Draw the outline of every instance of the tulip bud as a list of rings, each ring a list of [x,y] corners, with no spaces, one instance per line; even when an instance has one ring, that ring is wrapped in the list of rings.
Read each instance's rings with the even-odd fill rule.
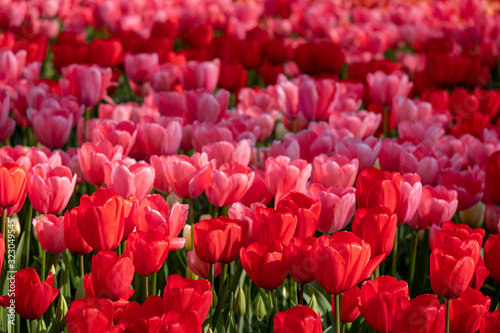
[[[171,193],[168,195],[167,202],[170,208],[171,207],[172,207],[175,202],[182,204],[182,199],[179,197],[174,193]]]
[[[259,320],[261,320],[266,317],[267,313],[266,309],[262,296],[258,295],[260,296],[258,297],[255,305],[255,309],[256,315]]]
[[[284,124],[280,122],[281,123],[277,123],[275,127],[275,136],[276,140],[283,140],[286,134],[289,132]]]
[[[235,301],[235,312],[238,317],[243,317],[246,311],[246,302],[244,292],[240,285],[238,288],[236,292]]]
[[[21,228],[18,215],[16,214],[13,215],[9,217],[10,221],[13,221],[14,225],[14,230],[16,239],[20,236],[21,232]]]
[[[282,290],[282,294],[284,299],[288,299],[288,295],[286,287],[283,286]]]
[[[47,327],[43,319],[41,320],[39,320],[38,323],[36,331],[36,333],[46,333],[47,331]]]
[[[214,332],[210,329],[212,328],[208,328],[207,333],[212,333]]]
[[[459,216],[461,222],[466,224],[473,228],[478,228],[482,227],[484,220],[484,214],[486,209],[486,205],[480,201],[471,207],[467,209],[458,212]]]
[[[199,277],[195,274],[193,272],[189,267],[189,265],[186,269],[186,278],[189,278],[197,280]]]
[[[55,277],[56,273],[55,266],[53,265],[52,264],[49,270],[49,272],[51,272]]]
[[[68,310],[68,308],[67,304],[63,295],[60,295],[56,308],[55,318],[55,322],[59,329],[63,330],[65,326],[65,317]]]
[[[185,246],[186,250],[190,251],[194,248],[192,240],[192,230],[191,225],[186,224],[183,229],[182,237],[186,239]]]
[[[313,311],[317,313],[319,311],[318,307],[318,303],[316,298],[313,294],[308,305]]]
[[[76,299],[86,298],[86,295],[84,287],[84,283],[83,278],[81,278],[78,283],[78,286],[76,291],[75,298]]]
[[[212,217],[212,215],[208,214],[203,214],[201,215],[199,220],[201,221],[211,219]]]

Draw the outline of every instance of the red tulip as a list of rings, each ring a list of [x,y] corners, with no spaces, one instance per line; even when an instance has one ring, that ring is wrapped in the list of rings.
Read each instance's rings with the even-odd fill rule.
[[[13,296],[6,296],[0,297],[0,305],[4,307],[9,307],[14,303],[16,312],[23,318],[32,320],[37,319],[43,315],[59,293],[59,289],[53,289],[54,279],[53,275],[50,271],[46,280],[47,281],[42,282],[34,268],[28,268],[18,271],[13,277],[15,285],[15,292]]]
[[[36,164],[28,173],[28,183],[27,188],[30,201],[36,211],[43,214],[58,214],[66,207],[73,193],[76,182],[76,175],[72,175],[71,170],[64,166],[59,166],[52,169],[49,164]]]
[[[391,213],[395,211],[399,203],[400,195],[401,175],[396,172],[392,173],[381,171],[375,168],[368,168],[361,172],[356,181],[356,196],[358,208],[370,208],[381,205],[387,207],[391,212]]]
[[[396,214],[392,214],[388,208],[383,206],[379,206],[368,209],[363,208],[356,210],[352,226],[352,233],[366,241],[371,246],[371,256],[374,257],[378,255],[388,256],[393,248],[397,224],[397,218]]]
[[[114,307],[112,302],[107,299],[92,299],[86,298],[84,299],[77,299],[72,302],[65,318],[67,328],[69,332],[86,333],[99,333],[105,331],[113,326],[114,316]]]
[[[280,208],[276,209],[260,206],[255,209],[252,227],[252,239],[255,241],[264,241],[271,243],[276,240],[281,241],[284,245],[288,244],[295,233],[297,226],[297,217],[293,215],[292,211],[288,208]]]
[[[423,294],[409,301],[409,306],[401,309],[394,314],[392,324],[393,333],[427,333],[444,332],[445,328],[445,306],[440,304],[439,300],[434,295],[428,294]]]
[[[490,271],[490,275],[493,280],[500,282],[500,265],[497,256],[500,250],[500,233],[495,235],[490,235],[486,241],[484,245],[484,261],[486,268]]]
[[[345,60],[345,57],[339,45],[329,42],[323,42],[305,43],[298,46],[295,50],[294,55],[294,59],[302,73],[310,75],[319,75],[327,73],[330,73],[335,75],[339,73]]]
[[[25,168],[13,163],[7,163],[0,166],[0,208],[4,209],[16,206],[17,211],[9,211],[10,215],[15,213],[21,209],[25,199],[27,191],[26,185],[27,183],[27,176]]]
[[[500,182],[498,170],[500,170],[500,152],[495,152],[488,158],[486,163],[485,170],[485,193],[488,199],[497,204],[500,204],[500,190],[498,185]]]
[[[115,323],[132,323],[136,321],[142,319],[147,319],[153,317],[157,317],[161,318],[165,312],[162,297],[154,295],[150,295],[146,299],[141,306],[137,301],[128,302],[123,308],[117,309],[115,312]]]
[[[265,175],[263,170],[257,169],[259,170],[255,170],[255,175],[254,180],[252,184],[240,201],[242,203],[246,206],[249,206],[254,203],[261,203],[267,206],[271,201],[274,197],[272,193],[267,189],[265,182]]]
[[[320,314],[315,312],[310,307],[302,305],[297,305],[288,310],[276,313],[273,318],[275,332],[286,333],[319,333],[323,332]]]
[[[201,326],[203,323],[197,313],[193,311],[177,311],[173,310],[163,315],[162,319],[162,323],[157,332],[160,333],[201,333],[202,331]]]
[[[450,301],[450,331],[458,333],[473,333],[478,331],[484,316],[488,311],[490,307],[491,301],[489,297],[484,295],[479,291],[471,288],[467,288],[462,295],[458,298]]]
[[[248,233],[248,222],[243,220],[235,220],[222,216],[216,219],[210,219],[201,221],[195,224],[193,232],[194,242],[194,246],[199,258],[204,261],[211,264],[218,262],[227,264],[235,260],[238,256],[240,250],[245,244]]]
[[[483,318],[480,328],[480,333],[494,333],[499,331],[500,329],[500,309],[498,309],[491,313],[487,313]]]
[[[153,231],[145,232],[137,231],[129,234],[124,255],[130,257],[133,261],[137,273],[144,276],[152,274],[158,271],[162,266],[168,256],[169,246],[169,239],[164,233],[158,230],[151,230]]]
[[[221,65],[218,86],[223,89],[236,93],[241,87],[246,87],[247,83],[248,73],[242,65],[238,63],[231,63],[223,62]]]
[[[117,254],[110,250],[102,250],[92,257],[92,273],[85,276],[84,284],[87,297],[107,298],[113,301],[118,301],[121,299],[128,299],[135,291],[129,288],[134,277],[134,265],[131,259],[125,255],[119,258]]]
[[[376,268],[383,260],[384,256],[380,255],[370,259],[371,251],[369,245],[352,233],[343,231],[336,233],[330,236],[326,235],[321,236],[311,250],[311,265],[313,269],[313,273],[319,283],[325,290],[331,294],[339,294],[352,288],[360,282],[372,275]]]
[[[65,238],[64,233],[64,217],[62,216],[58,217],[52,214],[38,216],[38,217],[32,220],[32,223],[35,230],[43,250],[56,254],[61,253],[66,250]]]
[[[163,295],[164,308],[166,313],[172,311],[187,312],[191,311],[195,313],[198,319],[198,323],[203,323],[208,313],[212,299],[211,284],[206,280],[195,280],[187,278],[184,278],[177,274],[169,276],[166,281],[166,284]]]
[[[293,280],[298,283],[308,283],[314,281],[314,276],[312,272],[310,256],[310,252],[312,248],[316,241],[316,238],[312,237],[294,237],[287,246],[285,250],[286,257],[288,262],[290,266],[290,275]]]
[[[254,177],[254,172],[249,168],[233,162],[232,164],[226,163],[218,168],[213,170],[209,181],[205,182],[205,192],[208,199],[211,203],[218,207],[228,206],[240,200],[250,187],[252,185]]]
[[[261,241],[259,242],[253,243],[246,248],[242,248],[240,251],[240,255],[241,263],[247,274],[254,284],[262,288],[271,290],[275,289],[281,285],[287,277],[289,270],[289,265],[285,253],[285,248],[280,242],[276,241],[269,243]]]
[[[277,206],[278,209],[287,207],[291,210],[293,215],[297,216],[297,225],[294,236],[299,237],[306,237],[313,236],[316,231],[321,211],[321,204],[319,200],[314,200],[301,193],[292,193],[280,201]]]
[[[354,286],[354,287],[342,293],[341,309],[340,316],[342,322],[347,323],[352,323],[357,319],[360,314],[359,306],[360,304],[360,295],[361,291],[358,286]],[[335,317],[335,295],[332,295],[331,300],[332,312]]]
[[[83,144],[79,150],[78,148],[78,160],[84,179],[88,182],[95,185],[101,185],[105,182],[104,166],[107,162],[111,162],[121,160],[123,148],[118,145],[113,147],[109,141],[103,140],[98,143],[88,142]]]
[[[115,191],[111,190],[99,189],[92,194],[92,196],[84,195],[81,197],[77,220],[78,229],[86,242],[96,251],[113,249],[117,247],[121,241],[124,231],[124,205],[123,198],[117,195]]]
[[[64,217],[64,236],[65,242],[67,249],[71,252],[82,254],[87,254],[93,250],[83,238],[79,230],[77,225],[78,213],[79,208],[77,206],[71,210],[66,210]]]
[[[408,284],[404,281],[400,281],[390,276],[381,276],[372,281],[365,281],[361,287],[360,300],[360,305],[359,307],[361,314],[365,319],[370,327],[374,328],[378,332],[388,333],[392,331],[392,323],[393,315],[399,310],[408,306],[409,293],[408,288]]]

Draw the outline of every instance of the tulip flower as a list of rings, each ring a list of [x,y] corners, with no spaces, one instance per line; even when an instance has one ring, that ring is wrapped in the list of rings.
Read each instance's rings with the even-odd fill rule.
[[[413,83],[409,79],[407,75],[401,72],[396,72],[393,74],[388,75],[381,71],[378,71],[373,74],[371,73],[367,74],[366,80],[369,89],[369,93],[372,100],[380,104],[389,105],[395,96],[407,97],[413,87]]]
[[[484,178],[484,173],[481,171],[462,171],[460,172],[452,170],[446,170],[441,173],[438,179],[438,182],[443,185],[449,190],[455,190],[457,193],[457,202],[458,200],[457,210],[460,211],[467,209],[473,206],[481,200],[483,196]]]
[[[181,122],[177,118],[173,120],[165,118],[161,118],[155,123],[148,123],[138,124],[137,127],[138,134],[137,139],[143,151],[148,157],[154,155],[169,155],[176,154],[180,147],[182,136],[182,127]]]
[[[333,111],[339,96],[339,88],[338,83],[331,79],[325,79],[315,80],[310,78],[306,78],[299,84],[299,107],[306,119],[311,120],[327,120]]]
[[[160,269],[168,256],[169,244],[169,239],[164,233],[158,230],[154,230],[147,232],[143,232],[137,231],[130,234],[127,241],[126,250],[123,255],[125,257],[130,257],[134,263],[135,271],[139,274],[145,276],[155,273]]]
[[[346,156],[336,155],[329,157],[323,153],[314,158],[313,163],[312,181],[320,183],[327,188],[335,185],[339,185],[344,188],[349,187],[353,185],[357,176],[359,163],[357,159],[349,160]]]
[[[381,171],[375,168],[369,168],[362,171],[356,180],[356,199],[358,208],[370,208],[381,205],[387,207],[391,212],[395,212],[400,199],[400,195],[401,175],[396,172],[392,173]]]
[[[489,297],[484,295],[479,291],[468,287],[459,298],[450,301],[450,331],[458,333],[470,333],[477,332],[479,329],[484,316],[488,311],[492,302]]]
[[[224,118],[229,102],[230,93],[226,90],[222,89],[218,91],[215,95],[208,91],[201,89],[185,92],[184,96],[186,104],[186,117],[189,123],[193,123],[194,121],[214,123],[213,124],[220,122]]]
[[[341,307],[340,314],[341,321],[345,323],[352,323],[357,319],[360,314],[359,306],[360,304],[360,295],[361,291],[358,286],[355,286],[347,291],[343,292],[342,297]],[[332,310],[334,314],[336,313],[335,308],[335,295],[332,295],[331,300]]]
[[[291,161],[290,158],[283,156],[279,156],[275,158],[271,157],[266,159],[266,172],[265,176],[266,184],[271,193],[275,194],[275,200],[276,204],[284,197],[293,192],[305,193],[305,186],[307,181],[311,174],[312,167],[304,160],[299,160]]]
[[[64,236],[65,244],[67,248],[70,252],[82,254],[86,254],[92,251],[92,247],[84,240],[78,228],[77,220],[78,218],[78,212],[79,208],[76,207],[71,210],[67,210],[64,215]]]
[[[234,220],[223,216],[218,218],[205,220],[199,222],[194,225],[193,238],[194,236],[194,247],[199,258],[207,263],[214,264],[218,262],[225,264],[231,263],[237,258],[240,250],[245,244],[248,232],[248,222],[243,220]]]
[[[212,299],[211,284],[206,280],[195,280],[187,278],[184,278],[177,274],[169,276],[166,281],[166,285],[163,294],[163,301],[165,312],[167,313],[171,311],[188,312],[193,312],[195,313],[199,323],[203,323],[208,313]]]
[[[422,185],[420,181],[420,177],[416,174],[408,173],[404,173],[401,178],[400,193],[400,200],[397,207],[395,212],[397,215],[398,224],[408,223],[416,213],[420,201],[422,190]]]
[[[399,310],[393,315],[392,328],[393,333],[423,333],[444,332],[445,328],[445,306],[440,304],[440,303],[436,296],[429,294],[422,294],[410,300],[408,306]]]
[[[480,328],[480,333],[493,333],[497,332],[500,328],[500,309],[498,309],[491,313],[486,313],[481,323]]]
[[[392,331],[392,323],[393,315],[399,310],[408,306],[408,300],[409,296],[408,285],[405,281],[399,281],[392,277],[388,276],[381,276],[372,281],[365,281],[361,287],[360,300],[360,305],[359,307],[361,314],[365,319],[370,327],[374,328],[378,332],[387,333]]]
[[[158,329],[158,333],[180,332],[191,333],[198,333],[202,331],[202,327],[203,321],[200,321],[200,315],[195,311],[178,311],[174,310],[168,312],[164,314],[162,318],[161,325]]]
[[[7,94],[3,100],[3,102],[0,98],[0,142],[3,142],[9,139],[13,135],[16,125],[15,119],[9,118],[10,104],[10,96]]]
[[[492,204],[488,204],[485,208],[484,215],[484,222],[488,230],[496,235],[499,231],[500,221],[500,207],[497,206]]]
[[[100,299],[104,297],[113,301],[118,301],[122,299],[128,299],[135,291],[129,288],[134,277],[134,265],[131,259],[126,256],[119,257],[116,253],[110,250],[102,250],[92,257],[92,273],[85,276],[84,282],[87,298],[96,297]]]
[[[138,54],[129,54],[125,56],[124,63],[124,68],[128,78],[136,84],[141,84],[149,80],[152,73],[158,68],[159,64],[158,54],[154,53],[142,53]]]
[[[114,319],[114,307],[112,302],[107,299],[95,299],[86,298],[82,299],[77,299],[72,302],[65,319],[68,331],[82,333],[86,333],[103,332],[112,327]]]
[[[108,162],[113,162],[122,159],[122,154],[123,148],[118,145],[113,147],[109,141],[105,140],[98,143],[94,143],[90,142],[84,143],[78,151],[78,160],[84,179],[88,182],[95,185],[101,185],[105,182],[104,165]]]
[[[286,311],[279,312],[274,315],[273,320],[275,332],[284,333],[318,333],[323,332],[322,327],[320,314],[315,312],[310,307],[302,305],[297,305]]]
[[[120,195],[126,198],[134,195],[139,201],[145,198],[150,192],[153,186],[155,175],[155,171],[150,165],[143,161],[136,162],[131,159],[129,160],[116,161],[111,163],[108,162],[104,164],[104,182],[107,188],[115,190]]]
[[[500,191],[498,186],[499,182],[499,176],[498,171],[500,167],[500,152],[494,152],[487,160],[485,170],[485,193],[488,199],[497,204],[500,204]]]
[[[115,324],[121,323],[125,323],[130,324],[142,319],[146,319],[153,317],[157,317],[161,318],[165,311],[163,305],[163,300],[161,296],[151,295],[145,299],[142,305],[135,301],[129,302],[122,308],[118,309],[115,314]]]
[[[27,191],[27,176],[25,168],[13,163],[7,163],[0,165],[0,206],[3,210],[3,215],[12,215],[21,209],[25,199]],[[13,207],[15,207],[15,211],[11,211]]]
[[[499,233],[495,235],[490,235],[486,241],[484,245],[484,261],[486,268],[490,271],[490,275],[493,280],[500,282],[500,266],[498,260],[497,254],[500,249],[500,238]]]
[[[98,104],[106,95],[106,91],[111,84],[112,74],[110,68],[102,68],[96,65],[85,65],[73,64],[63,69],[62,72],[64,78],[60,83],[61,89],[65,95],[72,95],[77,97],[80,103],[88,107]]]
[[[250,187],[253,182],[254,176],[254,172],[249,168],[236,163],[227,163],[212,171],[210,179],[205,185],[205,192],[208,199],[212,204],[218,207],[228,206],[240,200]]]
[[[312,247],[316,242],[316,238],[312,237],[294,237],[286,247],[285,252],[287,260],[290,266],[290,275],[293,280],[298,283],[308,283],[314,281],[315,278],[313,274],[311,265],[313,264],[310,259],[310,254]]]
[[[78,228],[84,240],[96,251],[113,249],[117,247],[121,241],[124,231],[124,205],[123,198],[118,195],[112,190],[99,189],[92,194],[92,196],[82,195],[78,212],[77,221]]]
[[[43,250],[56,254],[61,253],[66,250],[65,238],[64,231],[64,217],[62,216],[58,217],[52,214],[42,215],[34,219],[33,219],[32,223],[38,237],[41,246]]]
[[[301,193],[292,193],[283,199],[278,203],[277,208],[289,208],[292,212],[293,215],[297,216],[297,225],[294,236],[299,237],[306,237],[313,236],[316,231],[321,210],[321,205],[320,201],[312,199]]]
[[[195,250],[192,250],[187,252],[188,260],[188,267],[191,271],[194,274],[201,278],[208,279],[210,264],[201,260],[196,253]],[[216,263],[213,267],[213,276],[215,277],[220,274],[221,268],[221,263]]]
[[[45,214],[51,213],[56,214],[60,213],[67,205],[73,193],[76,182],[76,175],[72,175],[71,170],[64,166],[59,166],[52,169],[49,164],[36,164],[28,173],[28,180],[27,189],[30,202],[35,210],[40,213]]]
[[[453,216],[456,210],[458,204],[457,197],[457,192],[453,190],[448,190],[443,186],[437,185],[439,186],[434,187],[427,185],[422,187],[422,195],[417,211],[412,219],[408,223],[413,229],[425,229],[435,224],[439,226],[443,221],[450,220]]]
[[[181,82],[185,90],[191,90],[199,88],[203,88],[209,91],[213,91],[217,84],[219,78],[220,66],[220,59],[215,59],[212,61],[205,61],[201,62],[195,61],[189,61],[182,66],[181,75]]]
[[[39,111],[32,109],[28,110],[27,115],[32,124],[35,137],[40,143],[50,148],[58,148],[64,146],[67,142],[70,136],[72,128],[76,121],[73,114],[71,114],[70,110],[57,108],[46,107]]]
[[[2,267],[5,255],[5,243],[3,238],[1,234],[0,235],[0,272]]]
[[[297,218],[289,208],[280,208],[276,209],[259,206],[255,209],[252,227],[252,239],[255,241],[264,241],[271,243],[276,240],[281,242],[286,245],[290,242],[296,231],[297,225]]]
[[[260,242],[253,243],[246,248],[242,248],[240,251],[240,257],[242,266],[253,283],[262,288],[270,290],[276,289],[278,287],[285,281],[289,271],[289,264],[286,258],[284,246],[278,241],[270,243],[259,241]]]
[[[40,318],[46,311],[59,293],[59,289],[53,288],[54,280],[53,274],[49,271],[46,281],[41,281],[39,276],[34,268],[27,268],[18,271],[13,277],[15,285],[15,293],[11,296],[4,296],[0,297],[0,305],[4,307],[8,307],[12,304],[15,304],[15,309],[19,316],[23,318],[32,320]]]
[[[253,183],[242,198],[241,198],[240,202],[246,206],[249,206],[254,203],[261,203],[267,206],[271,201],[274,197],[272,193],[267,189],[265,181],[265,172],[259,169],[254,171],[254,175],[255,174]]]

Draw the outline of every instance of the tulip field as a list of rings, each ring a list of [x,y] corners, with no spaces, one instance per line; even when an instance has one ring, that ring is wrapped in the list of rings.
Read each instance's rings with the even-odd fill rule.
[[[0,333],[122,333],[320,333],[500,333],[500,0],[0,0]]]

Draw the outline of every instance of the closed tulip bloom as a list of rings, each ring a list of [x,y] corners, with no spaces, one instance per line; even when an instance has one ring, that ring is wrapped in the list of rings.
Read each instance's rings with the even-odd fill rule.
[[[365,139],[376,134],[378,128],[382,120],[382,115],[377,113],[363,110],[353,112],[345,111],[347,112],[336,113],[332,114],[329,119],[330,126],[339,130],[347,130],[353,134],[356,138]]]
[[[436,248],[432,251],[430,259],[430,267],[431,287],[435,294],[439,296],[454,299],[460,297],[467,287],[472,283],[481,245],[474,239],[468,239],[459,247],[451,245],[444,245]]]
[[[93,250],[83,238],[79,230],[77,225],[78,213],[79,208],[77,206],[71,210],[67,210],[64,215],[64,235],[65,243],[67,248],[70,252],[82,254],[87,254]]]
[[[285,252],[290,268],[290,275],[293,280],[298,283],[308,283],[314,281],[314,276],[312,272],[310,254],[312,247],[316,243],[316,238],[312,237],[294,237],[286,247]]]
[[[108,162],[113,162],[122,159],[123,148],[120,145],[114,146],[107,140],[96,143],[90,142],[84,143],[78,151],[78,160],[84,179],[88,182],[95,185],[101,185],[105,183],[104,165]]]
[[[344,231],[336,233],[330,236],[326,235],[321,236],[311,250],[311,257],[313,272],[317,281],[325,290],[331,294],[339,294],[350,289],[366,278],[372,275],[376,268],[383,260],[385,256],[381,255],[370,259],[371,253],[370,246],[351,232]]]
[[[451,169],[442,172],[438,178],[438,182],[450,190],[455,190],[457,193],[457,202],[458,200],[457,210],[460,211],[468,209],[478,203],[483,198],[484,176],[484,172],[475,170],[469,171],[468,170],[459,172]]]
[[[320,314],[315,312],[310,307],[302,305],[297,305],[288,310],[276,313],[273,318],[275,332],[286,333],[319,333],[323,332]]]
[[[124,63],[124,68],[128,78],[136,84],[141,84],[149,80],[153,72],[158,68],[159,64],[158,53],[141,53],[139,54],[129,54],[125,56]]]
[[[133,159],[128,160],[116,161],[112,163],[105,163],[104,167],[105,181],[105,185],[109,188],[114,190],[123,197],[136,196],[139,201],[145,198],[150,192],[153,186],[155,175],[155,171],[150,165],[143,161],[135,162]]]
[[[66,250],[66,247],[64,235],[64,217],[62,216],[58,217],[52,214],[42,215],[32,220],[32,224],[40,242],[41,247],[46,251],[57,254],[57,253],[61,253]]]
[[[246,193],[241,199],[240,202],[246,206],[249,206],[254,203],[261,203],[267,206],[271,201],[274,197],[272,193],[267,189],[265,182],[265,175],[264,170],[258,169],[253,173],[255,174],[253,183],[252,184]]]
[[[15,309],[21,318],[32,320],[40,318],[43,315],[59,293],[59,289],[53,288],[54,282],[54,276],[50,271],[45,282],[41,280],[34,268],[27,268],[18,271],[14,276],[15,292],[13,296],[0,296],[0,305],[4,307],[9,307],[12,303],[15,304]]]
[[[365,319],[370,327],[374,328],[378,332],[387,333],[392,331],[392,323],[393,315],[399,310],[408,306],[409,293],[408,288],[408,284],[404,281],[400,281],[390,276],[381,276],[372,281],[365,281],[361,287],[360,300],[360,310],[361,314]]]
[[[457,192],[453,190],[448,190],[443,186],[439,185],[435,187],[428,185],[422,187],[422,193],[420,203],[414,216],[408,223],[413,229],[425,229],[433,225],[441,225],[442,222],[451,219],[456,211],[458,203],[457,198]]]
[[[223,119],[226,113],[226,110],[228,106],[230,93],[226,90],[222,89],[218,91],[215,95],[208,91],[201,89],[193,91],[188,91],[184,93],[186,105],[186,117],[189,123],[196,121],[202,122],[217,123]]]
[[[312,181],[321,183],[323,185],[328,188],[334,185],[339,185],[344,188],[352,186],[357,178],[359,163],[357,159],[350,160],[346,157],[341,155],[336,155],[329,157],[324,154],[322,154],[315,157],[313,161],[313,166]]]
[[[174,311],[176,310],[165,313],[162,317],[161,325],[158,329],[157,333],[198,333],[202,332],[202,328],[203,320],[201,322],[197,313],[193,311]]]
[[[73,193],[77,176],[72,174],[70,169],[64,166],[60,166],[53,168],[47,163],[35,165],[28,173],[28,182],[27,186],[30,202],[35,210],[40,213],[45,214],[49,213],[56,214],[60,213],[67,205]]]
[[[73,64],[61,70],[64,78],[60,83],[61,89],[65,95],[72,95],[77,97],[80,103],[88,107],[98,104],[106,95],[106,91],[111,83],[112,73],[110,68],[103,68],[96,65],[87,65]]]
[[[494,333],[499,331],[500,329],[500,309],[498,309],[491,313],[486,313],[481,323],[480,328],[480,333]]]
[[[271,243],[276,240],[281,242],[286,245],[288,244],[294,235],[297,227],[297,218],[289,208],[277,208],[279,209],[267,208],[259,205],[255,210],[252,226],[252,239],[255,241],[264,241]]]
[[[500,250],[500,234],[490,235],[486,241],[484,245],[484,260],[486,267],[490,272],[490,275],[493,280],[500,282],[500,264],[497,257]]]
[[[161,318],[164,313],[163,300],[161,296],[152,295],[147,297],[144,301],[142,305],[135,301],[128,302],[123,308],[118,309],[115,313],[115,324],[122,323],[132,323],[138,320],[143,319],[147,319],[153,317],[157,317]]]
[[[493,204],[489,204],[485,206],[484,217],[484,222],[488,230],[496,235],[499,231],[500,223],[500,207],[497,206]]]
[[[370,245],[372,251],[371,256],[374,257],[378,255],[388,256],[393,248],[397,224],[397,218],[396,214],[392,214],[388,208],[383,206],[379,206],[368,209],[363,208],[356,210],[352,226],[352,232]]]
[[[212,300],[211,284],[206,280],[201,279],[195,280],[183,277],[177,274],[169,276],[166,281],[166,285],[164,289],[163,296],[164,308],[166,313],[173,311],[187,312],[191,311],[196,314],[199,323],[203,323],[209,311]]]
[[[275,241],[270,243],[259,241],[260,242],[253,243],[246,248],[242,248],[240,251],[240,255],[241,263],[245,271],[254,284],[262,288],[270,290],[276,289],[278,287],[285,281],[289,271],[289,264],[286,258],[284,246],[279,241]]]
[[[283,199],[278,203],[277,208],[289,208],[292,212],[293,215],[297,216],[297,225],[294,236],[299,237],[306,237],[313,236],[316,231],[321,211],[321,204],[319,200],[314,200],[301,193],[292,193]]]
[[[204,279],[208,279],[209,268],[211,264],[201,260],[196,253],[195,250],[192,250],[187,252],[188,260],[188,267],[191,271],[193,273],[199,277]],[[213,267],[213,271],[214,277],[220,274],[221,268],[221,263],[216,263]]]
[[[369,72],[366,78],[370,96],[374,102],[386,105],[391,104],[394,97],[398,96],[407,97],[413,87],[413,83],[409,79],[407,75],[398,71],[388,75],[381,71],[377,71],[373,74]]]
[[[181,82],[185,90],[192,90],[200,88],[206,89],[208,91],[213,91],[217,84],[219,78],[220,66],[220,59],[215,59],[212,61],[205,61],[201,62],[195,61],[189,61],[182,66],[181,75]]]
[[[135,267],[135,271],[139,274],[145,276],[155,273],[160,269],[168,256],[169,244],[169,238],[162,232],[158,230],[151,230],[153,231],[145,232],[137,231],[129,234],[124,255],[130,257],[133,261]]]
[[[0,100],[0,142],[3,142],[9,139],[13,135],[16,125],[16,121],[9,117],[10,105],[10,96],[7,94],[3,100],[4,101]]]
[[[93,196],[84,195],[81,197],[77,220],[78,228],[84,240],[96,251],[105,250],[110,250],[116,248],[121,241],[124,231],[124,208],[123,199],[112,190],[100,189],[91,194]]]
[[[134,265],[131,259],[126,256],[119,257],[116,253],[110,250],[102,250],[92,257],[92,273],[86,276],[85,285],[85,289],[88,299],[92,296],[99,298],[106,298],[116,302],[126,296],[130,297],[130,293],[133,293],[133,290],[129,288],[134,277]]]
[[[159,169],[164,171],[166,178],[174,193],[181,198],[190,198],[190,199],[198,197],[203,191],[210,178],[213,167],[205,153],[195,153],[190,157],[183,155],[174,155],[164,158],[155,156],[151,157],[151,163],[155,170]]]
[[[176,250],[184,247],[185,239],[178,236],[185,226],[189,209],[187,204],[182,205],[177,202],[175,202],[170,209],[164,198],[157,194],[154,194],[147,197],[141,201],[139,208],[136,225],[138,231],[145,232],[158,229],[169,236],[169,250]]]
[[[35,109],[28,109],[27,115],[32,124],[34,134],[38,142],[50,148],[58,148],[64,146],[67,142],[71,133],[72,128],[75,122],[74,115],[69,110],[54,108],[45,108],[37,112]]]
[[[414,298],[409,301],[409,306],[401,309],[394,314],[392,324],[393,333],[425,333],[444,332],[445,328],[445,306],[441,304],[435,295],[427,294],[423,294]]]
[[[0,208],[4,209],[16,206],[17,210],[15,211],[10,211],[10,215],[19,211],[24,203],[27,191],[27,174],[25,168],[13,163],[6,163],[1,165],[0,166]]]
[[[358,286],[354,286],[354,287],[342,293],[342,297],[340,317],[342,322],[347,323],[352,323],[357,319],[360,314],[359,306],[360,304],[360,295],[361,291]],[[335,295],[332,295],[331,300],[332,312],[335,316]]]
[[[24,67],[25,67],[27,54],[26,50],[21,50],[15,53],[8,49],[3,49],[0,53],[0,82],[4,83],[8,85],[15,84],[21,74]]]
[[[105,331],[113,326],[114,316],[114,307],[112,302],[107,299],[94,299],[84,298],[82,299],[77,299],[72,302],[65,317],[65,321],[68,331],[80,333],[99,333]]]
[[[414,173],[406,173],[401,176],[400,195],[400,199],[397,207],[395,212],[397,215],[398,224],[408,223],[416,213],[420,201],[422,190],[422,184],[418,175]]]
[[[458,333],[473,333],[478,331],[484,316],[488,311],[492,302],[489,297],[484,295],[479,291],[468,287],[459,298],[450,301],[450,331]]]
[[[164,119],[160,118],[159,123],[150,123],[138,124],[137,127],[138,132],[137,139],[142,149],[147,156],[158,155],[169,155],[176,154],[180,147],[182,136],[182,125],[177,119],[175,120]]]
[[[285,156],[279,156],[277,157],[268,157],[266,160],[266,170],[265,177],[266,185],[271,193],[275,194],[275,200],[276,204],[284,197],[293,192],[305,193],[305,186],[311,174],[312,166],[304,160],[297,160],[291,161],[291,159]]]
[[[199,258],[207,263],[214,264],[217,262],[228,264],[235,260],[238,256],[240,250],[245,244],[248,233],[249,226],[247,221],[241,220],[235,220],[222,216],[220,218],[204,220],[195,224],[193,233],[194,241],[194,246]]]
[[[327,188],[318,183],[310,184],[309,191],[311,197],[320,201],[321,203],[321,210],[317,230],[328,233],[334,233],[342,229],[348,225],[354,215],[356,206],[355,189],[351,187],[343,188],[341,186],[337,185]]]
[[[375,168],[368,168],[361,172],[356,181],[356,196],[358,208],[370,208],[381,205],[387,207],[391,212],[395,212],[400,199],[400,195],[401,175],[397,172],[392,173],[381,171]]]
[[[500,188],[498,185],[500,182],[498,170],[500,169],[500,152],[497,151],[490,156],[487,160],[485,168],[485,193],[488,199],[497,204],[500,204]]]
[[[339,85],[333,79],[323,79],[315,80],[310,78],[306,78],[299,84],[299,107],[306,119],[311,120],[320,120],[327,121],[334,108],[339,96]]]
[[[240,200],[250,187],[253,182],[254,176],[254,172],[249,168],[233,162],[232,164],[226,163],[224,164],[217,169],[212,170],[210,180],[205,185],[205,192],[208,199],[211,203],[218,207],[228,206]]]

